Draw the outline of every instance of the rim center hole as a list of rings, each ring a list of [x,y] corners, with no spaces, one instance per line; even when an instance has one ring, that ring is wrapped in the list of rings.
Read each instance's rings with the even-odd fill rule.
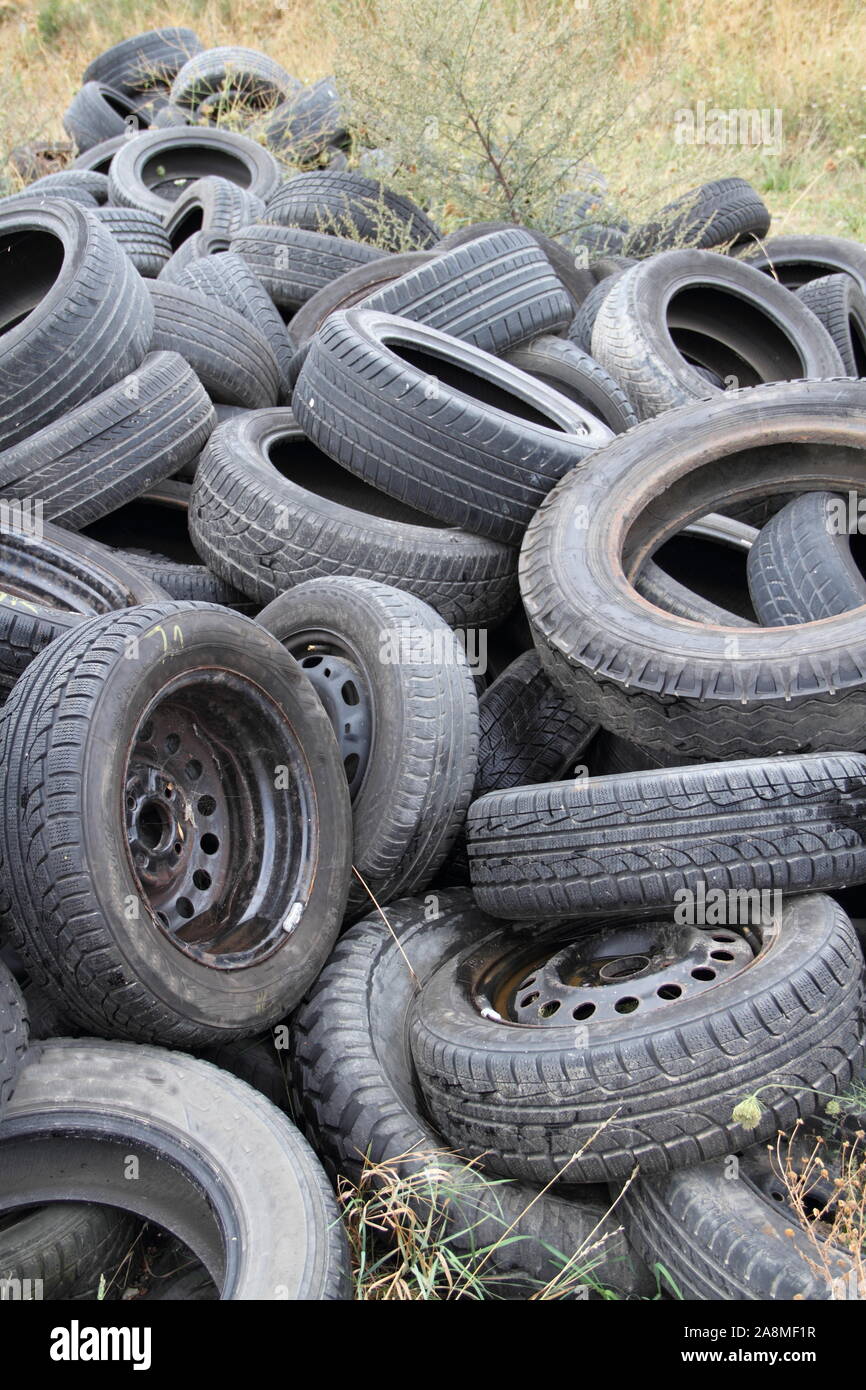
[[[607,962],[600,968],[599,973],[600,978],[605,981],[619,981],[635,976],[648,967],[650,963],[650,957],[643,955],[632,955],[616,958]]]
[[[146,849],[154,850],[168,838],[172,827],[171,819],[165,807],[158,800],[145,801],[140,810],[137,819],[137,836],[140,842]]]

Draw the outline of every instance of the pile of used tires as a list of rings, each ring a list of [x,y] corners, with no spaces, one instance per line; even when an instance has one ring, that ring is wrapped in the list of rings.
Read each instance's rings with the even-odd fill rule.
[[[345,163],[346,134],[332,82],[304,87],[261,53],[204,49],[188,30],[164,30],[128,40],[93,61],[64,121],[80,152],[71,165],[0,201],[0,806],[0,1278],[56,1298],[92,1296],[149,1221],[183,1244],[186,1267],[149,1297],[350,1298],[350,1268],[331,1183],[372,1163],[409,1175],[434,1171],[442,1235],[515,1297],[540,1288],[591,1247],[593,1284],[628,1298],[672,1291],[687,1299],[830,1298],[832,1289],[803,1254],[783,1176],[766,1149],[801,1120],[815,1125],[864,1070],[863,958],[852,918],[866,873],[866,595],[858,528],[866,468],[866,247],[828,237],[770,239],[768,210],[740,179],[707,186],[622,237],[627,254],[583,257],[523,226],[473,225],[443,238],[424,209]],[[245,135],[214,124],[227,101],[247,114]],[[285,174],[284,154],[329,165]]]

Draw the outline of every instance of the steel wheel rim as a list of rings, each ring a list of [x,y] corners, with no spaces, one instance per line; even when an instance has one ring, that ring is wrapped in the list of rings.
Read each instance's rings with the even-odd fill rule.
[[[667,919],[642,922],[614,922],[583,930],[564,939],[562,929],[548,936],[546,946],[535,937],[499,957],[480,973],[471,987],[476,1009],[485,1016],[521,1026],[595,1026],[619,1022],[635,1013],[644,1018],[712,989],[750,968],[775,940],[772,929],[763,928],[760,942],[751,945],[747,935],[730,926],[697,927],[680,925]]]
[[[332,725],[338,745],[353,805],[361,792],[370,762],[375,734],[375,712],[372,688],[361,655],[347,640],[335,633],[320,629],[312,629],[294,633],[284,640],[284,645],[311,681]]]
[[[252,680],[233,672],[205,668],[179,676],[159,692],[141,716],[129,745],[122,784],[122,809],[127,856],[141,899],[162,936],[185,955],[208,967],[229,970],[253,966],[278,951],[295,930],[311,890],[316,852],[315,796],[306,759],[286,715]]]

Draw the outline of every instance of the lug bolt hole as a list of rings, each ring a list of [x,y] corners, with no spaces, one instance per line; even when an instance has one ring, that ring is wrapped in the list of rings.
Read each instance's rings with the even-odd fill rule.
[[[207,871],[199,869],[194,872],[193,877],[193,882],[196,888],[202,891],[206,890],[211,886],[212,880],[210,875]]]
[[[191,918],[194,914],[194,908],[192,902],[187,898],[183,896],[177,899],[176,904],[176,909],[181,916],[187,919]]]
[[[212,815],[216,808],[216,803],[214,798],[209,795],[204,795],[198,799],[197,805],[197,809],[200,814],[206,816]]]
[[[211,833],[206,833],[201,837],[200,844],[203,852],[210,855],[214,854],[218,851],[220,843],[218,837]]]

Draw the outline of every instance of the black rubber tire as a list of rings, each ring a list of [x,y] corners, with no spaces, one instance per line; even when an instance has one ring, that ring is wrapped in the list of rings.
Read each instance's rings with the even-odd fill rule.
[[[318,291],[293,315],[288,327],[290,339],[299,351],[305,347],[331,313],[354,306],[383,286],[387,285],[409,271],[429,263],[437,253],[428,250],[395,255],[386,253],[365,264],[348,271]],[[295,379],[300,369],[299,364],[292,374]]]
[[[191,126],[190,114],[170,102],[166,101],[154,114],[151,123],[151,129],[158,130]]]
[[[315,1155],[286,1117],[242,1081],[201,1060],[163,1049],[85,1039],[44,1042],[33,1047],[0,1137],[0,1211],[52,1200],[97,1201],[132,1211],[178,1236],[208,1269],[225,1300],[337,1300],[350,1298],[348,1252],[334,1197]],[[132,1157],[136,1160],[136,1181],[127,1180]]]
[[[514,551],[500,543],[431,524],[423,516],[390,500],[339,468],[309,444],[289,410],[248,413],[223,424],[214,432],[197,465],[189,517],[190,533],[197,550],[211,569],[257,602],[266,603],[305,579],[335,574],[374,579],[414,593],[432,606],[451,626],[492,624],[508,612],[516,594]]]
[[[807,492],[785,506],[762,528],[748,558],[748,573],[751,596],[761,623],[770,628],[812,622],[842,614],[866,604],[866,581],[852,554],[852,535],[836,523],[840,512],[847,519],[848,498],[821,492]]]
[[[636,1248],[665,1271],[683,1301],[758,1301],[827,1300],[833,1296],[828,1282],[819,1271],[821,1256],[803,1230],[776,1161],[774,1168],[761,1161],[765,1156],[754,1148],[737,1157],[734,1173],[729,1156],[657,1178],[637,1180],[624,1191],[618,1209]],[[811,1142],[799,1144],[781,1136],[777,1141],[783,1162],[811,1153]],[[850,1255],[838,1246],[834,1276],[844,1283],[847,1270],[853,1268]],[[840,1171],[829,1155],[825,1155],[831,1178]]]
[[[252,140],[230,131],[198,127],[172,128],[145,132],[122,145],[114,157],[109,172],[111,200],[116,205],[139,207],[165,218],[185,187],[203,177],[218,176],[238,184],[249,193],[266,201],[280,183],[280,169],[273,155]]]
[[[473,800],[497,789],[541,783],[558,779],[573,768],[596,733],[597,726],[584,719],[547,678],[535,650],[525,651],[516,658],[488,685],[479,698],[479,753]],[[469,884],[469,867],[464,829],[461,831],[442,877],[450,883]]]
[[[293,413],[310,439],[345,468],[400,501],[445,523],[518,545],[526,526],[554,482],[612,436],[606,426],[564,397],[481,350],[420,323],[360,308],[332,315],[311,343],[293,392]]]
[[[16,1219],[14,1212],[0,1220],[0,1277],[15,1279],[39,1293],[30,1295],[47,1300],[96,1300],[102,1275],[108,1283],[134,1244],[139,1223],[118,1209],[93,1203],[56,1202],[24,1213]]]
[[[62,634],[81,623],[85,617],[143,603],[159,602],[168,596],[158,585],[131,567],[115,552],[93,541],[45,523],[38,534],[6,529],[0,531],[0,697],[4,696],[38,653]]]
[[[433,900],[406,900],[390,905],[387,924],[375,913],[352,927],[339,941],[329,961],[294,1020],[292,1038],[294,1079],[308,1133],[330,1168],[359,1181],[365,1156],[375,1165],[386,1165],[407,1179],[432,1165],[442,1185],[429,1196],[419,1187],[416,1195],[434,1229],[445,1232],[450,1246],[470,1255],[469,1268],[491,1252],[485,1266],[518,1292],[528,1283],[527,1294],[557,1277],[600,1222],[598,1263],[590,1278],[624,1295],[651,1293],[653,1285],[629,1251],[595,1192],[569,1199],[512,1182],[488,1184],[479,1172],[443,1152],[443,1143],[421,1109],[406,1035],[406,1021],[416,990],[447,957],[483,937],[491,926],[466,892],[445,892]]]
[[[762,271],[794,291],[814,279],[844,271],[857,281],[861,290],[866,294],[866,247],[857,241],[831,236],[790,236],[769,239],[758,248],[740,258],[748,264]]]
[[[178,563],[169,557],[157,553],[119,548],[118,553],[127,565],[156,584],[170,597],[179,601],[217,604],[249,613],[252,606],[243,594],[221,579],[204,565]]]
[[[1,920],[38,986],[45,986],[77,1024],[99,1034],[183,1046],[205,1045],[257,1033],[286,1016],[315,978],[337,936],[349,883],[351,855],[351,810],[335,738],[315,692],[276,640],[256,624],[224,607],[166,602],[90,620],[53,643],[20,679],[0,715],[7,807],[3,854],[8,882]],[[295,847],[286,883],[256,906],[255,892],[268,893],[269,861],[254,865],[243,892],[220,909],[236,931],[244,913],[258,913],[263,943],[273,942],[237,969],[223,947],[216,965],[179,947],[161,922],[135,870],[128,842],[123,782],[132,743],[146,711],[172,680],[217,668],[222,681],[232,671],[247,683],[237,703],[236,745],[252,736],[242,728],[243,712],[262,690],[273,712],[270,729],[261,728],[254,756],[267,758],[269,738],[276,770],[297,746],[292,781],[268,803],[262,789],[241,791],[269,835],[273,856],[290,801],[306,806],[304,843]],[[171,775],[182,798],[176,816],[195,826],[197,812],[183,788],[183,739]],[[177,859],[182,885],[195,856],[213,852],[193,838],[187,860]],[[293,882],[301,912],[286,930]],[[227,873],[225,863],[207,860],[213,874]],[[245,787],[234,764],[236,785]]]
[[[215,98],[218,108],[222,99],[230,102],[233,116],[243,113],[249,115],[282,102],[301,85],[278,63],[263,53],[249,48],[224,46],[207,49],[191,57],[176,74],[170,88],[170,100],[180,108],[187,108],[199,115],[204,114],[211,98]]]
[[[323,658],[315,653],[327,642],[353,667],[351,700],[335,700],[328,712],[338,738],[354,703],[370,709],[369,747],[354,740],[341,743],[347,779],[353,792],[354,875],[346,910],[351,919],[398,897],[423,891],[443,863],[464,821],[472,797],[478,761],[478,701],[464,650],[446,623],[424,602],[395,588],[357,577],[332,576],[302,583],[276,599],[259,614],[257,621],[276,637],[314,680]]]
[[[40,498],[46,519],[76,531],[142,494],[198,456],[217,422],[210,399],[192,368],[175,352],[158,351],[148,356],[137,371],[8,450],[0,452],[0,494],[5,498]]]
[[[838,350],[846,373],[854,377],[866,377],[866,293],[849,273],[837,273],[810,281],[796,292],[798,297],[815,315],[827,330]]]
[[[4,1114],[7,1105],[14,1091],[28,1045],[29,1034],[27,1009],[21,990],[7,965],[0,959],[0,1117]],[[5,1271],[0,1263],[0,1270]]]
[[[595,276],[590,270],[578,268],[573,255],[557,241],[533,228],[520,226],[519,229],[532,237],[546,255],[557,276],[573,300],[576,309],[581,303],[595,282]],[[467,225],[439,239],[432,248],[439,254],[467,244],[473,241],[496,232],[516,230],[514,223],[490,221]]]
[[[364,308],[407,318],[452,335],[495,355],[503,355],[539,334],[564,329],[572,319],[573,308],[571,300],[533,236],[521,229],[491,234],[444,253],[371,294]]]
[[[730,177],[712,181],[690,191],[664,207],[649,222],[631,230],[625,239],[625,249],[629,255],[644,257],[656,253],[685,247],[709,249],[765,237],[770,228],[771,214],[756,190],[745,179]]]
[[[521,590],[535,639],[551,678],[611,731],[643,747],[677,751],[688,757],[719,759],[780,753],[862,748],[866,695],[866,660],[860,616],[852,612],[803,629],[699,625],[651,607],[633,591],[634,576],[661,542],[697,518],[748,500],[808,488],[855,489],[863,485],[863,448],[866,441],[866,383],[844,379],[774,384],[700,402],[645,423],[610,443],[589,470],[576,470],[553,491],[528,530],[521,558]],[[574,514],[587,523],[576,531]]]
[[[508,353],[506,360],[520,370],[539,379],[601,420],[615,434],[623,432],[638,422],[636,412],[623,391],[606,370],[573,341],[549,334],[545,334]]]
[[[163,277],[241,315],[261,333],[270,346],[278,366],[280,382],[280,399],[285,400],[291,396],[290,371],[295,354],[282,319],[262,282],[243,259],[229,251],[218,255],[194,259],[169,277]]]
[[[721,606],[710,597],[706,597],[672,576],[666,569],[663,557],[662,563],[647,559],[635,581],[635,590],[656,606],[694,621],[724,626],[753,626],[753,618]],[[728,551],[748,552],[758,535],[758,530],[734,518],[715,514],[710,514],[684,529],[683,537],[709,542]],[[698,586],[712,588],[713,573],[706,574],[701,561],[696,565]],[[743,594],[734,591],[734,600],[740,608],[752,611],[747,585]]]
[[[602,305],[613,287],[626,271],[622,270],[615,271],[598,281],[583,301],[568,330],[568,339],[576,344],[583,351],[590,355],[592,346],[592,334],[595,322]]]
[[[586,752],[586,764],[592,778],[618,774],[652,770],[658,768],[691,765],[674,754],[661,754],[656,750],[647,750],[601,729]]]
[[[124,133],[103,141],[77,156],[70,167],[71,170],[89,171],[96,172],[107,179],[112,160],[117,152],[131,136],[129,130]],[[105,202],[106,198],[99,201]]]
[[[243,227],[262,218],[265,210],[263,200],[227,178],[211,176],[195,180],[186,186],[172,205],[165,219],[165,230],[174,253],[194,234],[200,232],[207,238],[211,251],[227,251],[232,237]]]
[[[204,1266],[198,1264],[195,1268],[178,1274],[164,1277],[160,1282],[153,1282],[149,1291],[141,1295],[142,1300],[153,1301],[215,1301],[219,1299],[219,1291]]]
[[[273,301],[287,314],[294,312],[317,292],[357,266],[385,257],[387,253],[367,243],[296,227],[273,224],[245,225],[232,237],[231,250],[243,259],[266,287]]]
[[[253,409],[275,405],[280,395],[280,372],[272,348],[262,333],[242,315],[195,292],[174,284],[150,281],[148,285],[154,309],[154,327],[152,349],[179,353],[193,369],[212,400]]]
[[[75,95],[63,115],[62,120],[65,131],[73,141],[78,152],[84,152],[116,136],[123,136],[129,131],[134,131],[142,124],[147,124],[124,94],[94,81],[85,84]]]
[[[197,1055],[237,1077],[264,1096],[274,1105],[292,1118],[290,1082],[287,1069],[288,1053],[277,1051],[270,1035],[264,1037],[225,1042],[218,1046],[203,1050]],[[286,1065],[282,1064],[285,1056]]]
[[[135,95],[154,86],[167,85],[189,58],[204,50],[196,34],[188,28],[174,27],[148,31],[121,41],[93,59],[84,72],[83,80],[107,83],[131,95]]]
[[[0,449],[6,449],[60,417],[82,401],[120,381],[139,366],[149,346],[153,325],[153,310],[143,281],[109,231],[80,206],[66,201],[28,201],[0,215],[0,251],[4,266],[4,282],[0,312],[0,325],[4,329],[0,343]]]
[[[472,886],[480,907],[491,916],[515,920],[574,918],[619,912],[663,911],[675,905],[682,890],[768,890],[788,894],[835,889],[866,879],[866,759],[856,754],[730,762],[569,781],[490,792],[473,802],[466,821]]]
[[[108,229],[129,258],[140,275],[146,278],[156,278],[171,257],[170,244],[157,215],[132,208],[100,207],[92,213]]]
[[[576,1028],[570,1017],[562,1023],[516,1024],[474,997],[494,971],[514,973],[575,939],[574,928],[539,939],[538,928],[501,930],[447,960],[418,993],[410,1024],[410,1041],[419,1083],[434,1123],[453,1147],[495,1173],[537,1183],[625,1181],[637,1167],[642,1176],[688,1167],[767,1139],[824,1106],[823,1094],[841,1093],[863,1064],[863,958],[851,921],[831,898],[813,893],[785,905],[780,926],[762,929],[773,941],[745,969],[710,988],[684,995],[642,1015],[640,1009]],[[732,1119],[733,1108],[759,1087],[762,1112],[754,1129],[746,1130]]]
[[[87,193],[101,206],[106,204],[109,192],[107,175],[91,169],[72,166],[63,171],[43,176],[30,183],[24,192],[28,194],[66,197],[78,193]]]
[[[719,391],[692,364],[692,359],[741,387],[788,379],[834,377],[843,373],[841,358],[828,332],[804,304],[750,266],[708,251],[666,251],[632,268],[619,278],[599,309],[592,332],[592,354],[622,386],[642,420]]]
[[[71,142],[37,138],[14,146],[9,152],[8,163],[25,184],[37,179],[49,173],[62,172],[74,153]]]
[[[250,127],[250,133],[268,147],[275,150],[283,162],[290,165],[306,164],[315,160],[331,146],[341,146],[348,140],[347,119],[333,76],[325,76],[280,104],[272,113]]]
[[[267,221],[372,243],[388,252],[430,248],[439,238],[439,231],[426,213],[408,198],[389,189],[385,184],[351,171],[318,170],[296,175],[282,184],[267,200]]]

